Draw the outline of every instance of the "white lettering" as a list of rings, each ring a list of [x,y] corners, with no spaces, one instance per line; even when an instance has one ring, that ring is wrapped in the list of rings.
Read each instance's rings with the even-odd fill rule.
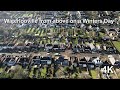
[[[114,66],[108,67],[110,66],[103,66],[105,67],[101,68],[101,71],[104,73],[113,73],[112,69],[113,67]]]

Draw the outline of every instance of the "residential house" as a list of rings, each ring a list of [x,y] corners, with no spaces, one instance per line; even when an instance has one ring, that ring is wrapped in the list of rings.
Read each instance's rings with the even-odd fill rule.
[[[45,47],[46,52],[47,51],[52,49],[53,47],[53,45],[51,44],[46,44]]]
[[[87,68],[87,60],[84,58],[83,58],[79,60],[79,67],[82,69]]]
[[[32,59],[31,65],[40,65],[41,63],[41,57],[39,56],[34,56]]]
[[[65,60],[61,63],[62,65],[63,66],[69,66],[69,62],[68,59],[63,59]]]
[[[5,49],[7,48],[7,44],[0,44],[0,50]]]
[[[87,53],[91,53],[92,52],[90,47],[88,46],[84,46],[84,52]]]
[[[120,66],[120,60],[116,60],[114,64],[114,68],[118,68],[119,70]]]
[[[61,65],[64,60],[64,56],[59,56],[57,60],[56,58],[55,64],[57,65]]]
[[[100,45],[98,44],[96,44],[96,49],[100,51],[101,49]]]
[[[14,46],[18,49],[23,49],[24,48],[24,44],[22,43],[18,43]]]
[[[106,66],[111,66],[113,65],[109,62],[111,61],[106,60],[104,62],[103,60],[102,66],[101,64],[100,68],[104,68]]]
[[[116,33],[118,33],[118,37],[120,38],[120,30]]]
[[[99,57],[92,57],[91,59],[92,61],[96,66],[97,67],[103,64],[102,59],[101,61]]]
[[[89,60],[87,63],[89,69],[95,69],[96,66],[94,62],[91,61],[93,60]]]
[[[13,43],[9,44],[8,43],[7,48],[13,49],[15,44],[11,44]]]
[[[19,58],[19,59],[17,63],[23,66],[27,66],[29,63],[29,58],[27,57],[23,57]]]
[[[96,49],[94,45],[92,44],[94,43],[88,43],[88,45],[90,48],[92,52],[92,53],[96,51]]]
[[[41,56],[40,63],[44,65],[48,65],[52,64],[52,58],[50,57],[42,57]]]

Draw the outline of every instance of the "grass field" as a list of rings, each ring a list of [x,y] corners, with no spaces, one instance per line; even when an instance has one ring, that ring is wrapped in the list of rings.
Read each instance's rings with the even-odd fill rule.
[[[120,52],[120,42],[118,41],[113,41],[114,46],[116,47],[119,52]]]
[[[91,70],[92,77],[93,79],[97,79],[97,71],[93,70]]]
[[[34,69],[34,67],[32,67],[29,77],[32,78]]]
[[[41,77],[44,77],[45,79],[47,72],[47,68],[43,68],[41,71]]]
[[[100,37],[104,37],[106,35],[104,33],[100,32],[99,31]]]
[[[3,68],[0,68],[0,73],[3,72]]]

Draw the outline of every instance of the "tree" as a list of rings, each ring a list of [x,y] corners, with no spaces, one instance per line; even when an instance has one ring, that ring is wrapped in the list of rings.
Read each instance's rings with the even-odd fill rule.
[[[19,70],[14,74],[13,79],[25,79],[29,76],[21,69]]]
[[[14,79],[24,79],[28,78],[28,74],[26,70],[25,72],[24,70],[21,66],[17,65],[14,70],[13,70],[9,73],[12,74],[11,78]]]

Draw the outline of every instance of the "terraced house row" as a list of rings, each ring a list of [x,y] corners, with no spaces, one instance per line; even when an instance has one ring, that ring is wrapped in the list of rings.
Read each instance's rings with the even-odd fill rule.
[[[80,75],[84,74],[89,76],[89,78],[98,78],[97,75],[92,75],[94,71],[95,72],[101,72],[102,76],[100,77],[99,75],[99,78],[113,78],[110,75],[113,73],[108,73],[109,76],[103,76],[107,74],[103,72],[102,73],[102,68],[104,68],[104,66],[113,66],[113,70],[114,70],[116,74],[117,71],[115,70],[119,70],[120,66],[120,61],[115,58],[111,55],[105,56],[103,59],[103,56],[95,57],[75,57],[77,56],[67,57],[67,58],[64,56],[57,53],[55,53],[55,54],[51,56],[52,55],[43,55],[45,56],[37,55],[33,56],[29,55],[1,55],[0,62],[0,66],[2,70],[1,70],[0,74],[1,76],[3,72],[7,72],[8,74],[14,71],[14,69],[12,68],[20,67],[27,72],[28,72],[26,78],[60,78],[85,78]],[[46,68],[46,71],[44,75],[43,75],[44,77],[41,76],[42,74],[41,70]],[[62,71],[63,75],[58,75],[56,74],[61,74],[59,73],[58,72],[60,68],[61,71],[61,67],[63,69]],[[36,76],[36,71],[38,72],[39,70],[39,76]],[[48,69],[52,69],[54,71],[52,71]],[[73,75],[72,77],[72,74],[75,74],[75,76]],[[118,74],[116,77],[118,78]],[[100,75],[100,73],[97,74]],[[50,76],[51,74],[53,76]],[[48,75],[49,73],[50,75]],[[35,72],[32,72],[33,71]],[[62,77],[63,76],[65,77]]]

